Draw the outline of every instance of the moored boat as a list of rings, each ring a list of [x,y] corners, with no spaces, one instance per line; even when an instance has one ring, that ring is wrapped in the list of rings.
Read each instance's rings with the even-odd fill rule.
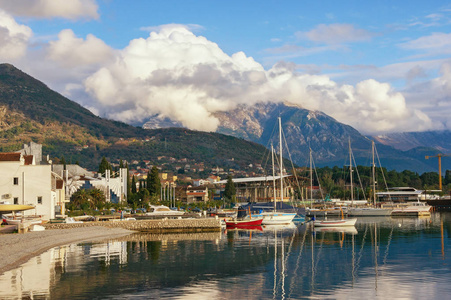
[[[392,210],[387,208],[380,208],[366,207],[364,208],[349,208],[347,211],[348,216],[390,216],[392,212]]]
[[[357,220],[358,219],[354,218],[352,219],[348,219],[328,220],[315,220],[314,222],[314,226],[317,227],[333,227],[350,226],[354,226]]]
[[[262,224],[263,218],[250,218],[252,219],[238,220],[224,220],[226,224],[226,227],[231,228],[243,228],[251,226],[261,226]]]
[[[426,216],[430,215],[430,211],[432,207],[427,204],[423,202],[417,201],[418,202],[414,202],[407,206],[400,207],[400,208],[393,209],[391,216]]]

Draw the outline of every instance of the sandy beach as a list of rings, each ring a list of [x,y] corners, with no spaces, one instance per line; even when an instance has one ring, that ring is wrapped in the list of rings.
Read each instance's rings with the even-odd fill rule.
[[[37,232],[29,232],[22,234],[0,234],[0,274],[16,267],[25,262],[29,259],[54,247],[74,243],[89,241],[96,241],[107,240],[111,238],[128,235],[134,233],[132,231],[120,228],[110,228],[99,226],[87,227],[68,229],[60,229],[48,230]]]

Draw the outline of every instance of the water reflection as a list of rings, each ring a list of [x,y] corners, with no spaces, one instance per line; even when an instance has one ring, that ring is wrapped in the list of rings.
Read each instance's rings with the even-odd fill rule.
[[[451,274],[449,266],[449,234],[451,227],[451,214],[437,212],[428,218],[360,218],[355,227],[317,229],[309,225],[265,226],[258,230],[228,230],[223,232],[190,234],[136,234],[100,244],[85,243],[53,248],[19,267],[0,276],[0,299],[40,298],[61,299],[83,299],[95,297],[105,299],[150,298],[243,299],[335,298],[339,299],[374,298],[446,298],[451,291],[445,281]]]

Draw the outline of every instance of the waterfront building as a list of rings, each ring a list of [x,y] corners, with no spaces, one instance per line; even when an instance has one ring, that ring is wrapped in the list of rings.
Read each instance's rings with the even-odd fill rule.
[[[44,220],[48,220],[63,212],[65,208],[65,187],[63,179],[56,173],[52,172],[51,165],[51,161],[41,161],[43,159],[31,154],[23,154],[23,151],[15,152],[0,153],[0,201],[6,202],[12,204],[31,205],[35,206],[35,209],[25,211],[23,215],[41,215]],[[41,165],[35,162],[40,161]]]
[[[418,190],[412,187],[393,187],[395,188],[390,188],[385,192],[377,192],[376,195],[378,202],[404,202],[419,201],[424,193],[424,190]]]

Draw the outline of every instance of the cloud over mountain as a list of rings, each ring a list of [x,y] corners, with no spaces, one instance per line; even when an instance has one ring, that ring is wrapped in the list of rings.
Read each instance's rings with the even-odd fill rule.
[[[41,78],[52,87],[100,116],[140,125],[150,117],[156,115],[176,121],[191,129],[214,131],[220,123],[213,113],[234,109],[240,104],[249,104],[287,101],[311,110],[321,111],[366,133],[381,133],[393,131],[416,131],[443,128],[443,125],[434,123],[421,109],[415,109],[408,105],[403,94],[395,90],[387,83],[383,83],[371,78],[361,80],[353,85],[336,83],[330,76],[299,73],[292,63],[281,61],[266,69],[243,51],[228,55],[215,43],[192,31],[202,30],[202,26],[172,24],[141,28],[152,32],[146,37],[133,39],[123,49],[115,49],[93,34],[87,34],[85,38],[80,37],[70,29],[64,29],[49,41],[40,42],[38,47],[29,43],[33,33],[28,26],[18,24],[6,11],[0,11],[0,34],[2,58],[12,62],[16,61],[31,74]],[[47,12],[32,9],[34,4],[27,1],[7,2],[0,0],[0,5],[11,14],[40,17],[97,18],[97,5],[95,1],[83,0],[72,0],[65,9],[52,1],[41,0],[42,7],[53,5]],[[344,24],[321,25],[306,34],[311,41],[328,42],[335,48],[337,43],[361,41],[371,38],[372,33]],[[422,70],[417,68],[409,76],[415,79],[421,75]],[[446,86],[446,83],[431,82],[430,87]],[[437,80],[448,81],[447,71]],[[334,34],[336,41],[329,36]]]
[[[152,32],[147,39],[140,38],[131,41],[127,47],[117,53],[114,63],[106,65],[90,76],[85,82],[86,89],[95,100],[97,109],[106,112],[109,117],[129,122],[143,122],[148,116],[157,114],[175,120],[192,129],[214,131],[219,124],[211,113],[231,109],[242,103],[275,102],[288,101],[309,109],[322,111],[365,132],[384,132],[392,130],[408,130],[414,127],[418,130],[431,128],[432,124],[428,117],[419,111],[409,109],[402,94],[394,91],[388,84],[369,79],[361,82],[354,86],[338,84],[326,76],[299,74],[283,64],[277,64],[267,70],[251,58],[240,52],[229,56],[220,49],[218,45],[201,36],[197,36],[183,26],[173,24],[161,27],[159,32]]]
[[[14,59],[20,57],[24,55],[27,49],[29,40],[32,35],[32,30],[27,26],[18,24],[14,19],[14,18],[3,11],[0,10],[0,57],[3,59]]]

